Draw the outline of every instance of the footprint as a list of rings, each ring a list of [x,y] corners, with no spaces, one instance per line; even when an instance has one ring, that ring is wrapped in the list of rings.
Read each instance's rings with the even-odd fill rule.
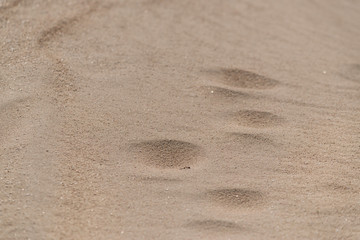
[[[167,184],[172,183],[178,183],[182,181],[180,179],[170,178],[163,177],[151,176],[131,176],[130,179],[133,180],[138,181],[144,183],[154,183],[158,184],[165,183]]]
[[[32,100],[30,97],[25,97],[21,98],[13,99],[0,105],[0,121],[1,125],[0,132],[0,140],[4,140],[2,139],[7,136],[12,130],[16,129],[17,125],[18,124],[20,119],[23,118],[25,113],[29,110],[30,104]]]
[[[3,11],[5,11],[13,8],[19,5],[23,0],[13,0],[9,1],[10,0],[3,2],[4,1],[0,1],[0,14]]]
[[[94,4],[88,7],[82,6],[84,7],[82,11],[72,17],[59,20],[56,24],[49,28],[41,32],[38,39],[38,44],[40,48],[44,47],[49,43],[52,41],[56,40],[59,36],[65,35],[70,33],[70,31],[74,26],[80,22],[84,21],[90,16],[97,11],[98,11],[102,8],[107,10],[109,6],[100,6],[99,3],[95,2]]]
[[[261,202],[263,198],[263,194],[261,192],[252,190],[235,188],[230,188],[232,189],[222,189],[214,190],[207,192],[207,196],[214,202],[215,202],[224,207],[231,208],[252,207],[257,205]]]
[[[347,69],[346,73],[340,75],[347,79],[354,82],[360,83],[360,64],[352,64],[348,66]]]
[[[257,145],[274,145],[274,143],[271,139],[267,137],[263,134],[256,134],[246,133],[234,132],[232,133],[228,133],[227,135],[232,142],[234,142],[234,141],[241,144],[245,146],[247,146],[252,145],[250,146]]]
[[[228,221],[216,220],[212,220],[208,219],[210,220],[198,220],[192,221],[185,225],[185,227],[193,228],[195,229],[208,231],[221,232],[238,232],[244,230],[244,229],[237,224],[233,222]]]
[[[345,193],[353,193],[358,192],[356,188],[355,188],[351,185],[347,185],[335,183],[330,183],[324,186],[329,190],[336,192]]]
[[[251,127],[260,128],[268,127],[277,125],[283,122],[284,121],[282,117],[276,115],[269,112],[260,111],[248,110],[242,110],[235,113],[229,114],[229,118],[237,124],[239,125]]]
[[[213,86],[204,86],[200,88],[201,93],[207,98],[217,100],[233,100],[231,101],[238,99],[246,99],[255,98],[253,95],[239,91],[236,91],[224,88]]]
[[[6,90],[5,89],[7,85],[7,83],[6,83],[4,78],[3,78],[1,74],[0,75],[0,91]]]
[[[8,117],[10,118],[21,117],[21,112],[23,109],[27,109],[32,99],[31,97],[21,97],[23,98],[18,98],[12,99],[4,103],[0,104],[0,117]]]
[[[219,76],[221,82],[225,84],[230,86],[242,88],[259,89],[269,89],[273,88],[279,84],[279,81],[245,70],[235,69],[221,68],[223,69],[209,71],[210,74],[214,74],[218,76]]]
[[[140,155],[142,160],[145,164],[159,168],[181,168],[188,167],[194,164],[201,158],[202,152],[202,148],[194,144],[187,142],[175,140],[153,140],[151,141],[146,141],[133,145],[136,152]]]

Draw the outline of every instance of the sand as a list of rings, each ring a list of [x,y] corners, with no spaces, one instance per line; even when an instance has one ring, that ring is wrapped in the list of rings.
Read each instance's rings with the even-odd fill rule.
[[[360,239],[360,8],[360,2],[351,0],[240,1],[202,0],[106,0],[102,1],[84,0],[55,1],[33,0],[0,0],[0,239],[294,239]]]

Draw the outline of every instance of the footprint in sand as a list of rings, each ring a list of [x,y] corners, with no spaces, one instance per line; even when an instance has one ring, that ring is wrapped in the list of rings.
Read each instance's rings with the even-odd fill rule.
[[[165,184],[180,183],[181,181],[180,179],[163,177],[153,176],[130,176],[129,178],[134,181],[136,181],[147,184]]]
[[[23,0],[9,0],[7,1],[0,1],[0,14],[3,11],[9,10],[19,5]]]
[[[154,140],[150,141],[146,141],[131,145],[135,151],[139,155],[142,162],[147,165],[159,168],[175,168],[179,169],[188,167],[198,162],[201,158],[203,154],[202,148],[192,143],[182,141],[174,140]]]
[[[235,232],[239,232],[244,230],[242,227],[235,223],[230,221],[216,220],[206,219],[208,220],[198,220],[190,221],[187,225],[186,223],[185,227],[192,228],[199,230],[209,231],[216,232],[224,232],[228,233]]]
[[[243,92],[215,86],[203,86],[199,88],[201,94],[203,94],[205,98],[212,100],[218,101],[219,100],[224,101],[228,100],[233,102],[237,100],[243,100],[252,99],[256,97],[248,93]]]
[[[213,190],[206,193],[207,197],[213,202],[226,208],[248,208],[256,206],[260,204],[263,200],[263,195],[261,192],[252,190],[237,188],[232,188],[226,189],[227,188],[223,189]]]
[[[30,104],[32,99],[29,97],[23,97],[25,98],[21,98],[13,99],[0,105],[0,122],[2,125],[0,129],[0,140],[10,132],[14,129],[16,128],[18,122],[17,120],[22,118],[25,112],[27,112],[29,109]]]
[[[222,69],[208,71],[208,73],[217,77],[218,81],[229,86],[241,88],[258,89],[269,89],[273,88],[279,84],[279,81],[248,71],[239,69],[227,68],[220,68]]]
[[[245,146],[257,146],[262,145],[260,146],[269,145],[275,145],[274,141],[270,139],[270,138],[263,134],[248,133],[234,132],[230,132],[232,133],[227,133],[227,136],[229,140],[230,141],[239,143]]]
[[[238,125],[243,126],[258,128],[262,128],[275,126],[280,124],[284,122],[284,119],[281,117],[272,113],[263,111],[247,110],[240,110],[240,111],[233,113],[228,114],[228,119]]]
[[[353,82],[360,83],[360,64],[352,64],[348,66],[347,65],[346,71],[340,75],[342,76],[346,79],[347,79]]]

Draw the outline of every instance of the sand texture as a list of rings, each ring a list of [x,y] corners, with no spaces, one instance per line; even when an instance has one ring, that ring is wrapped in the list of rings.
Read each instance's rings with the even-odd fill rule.
[[[273,0],[70,0],[0,0],[0,240],[97,239],[155,239],[160,240],[211,239],[360,239],[360,0]]]

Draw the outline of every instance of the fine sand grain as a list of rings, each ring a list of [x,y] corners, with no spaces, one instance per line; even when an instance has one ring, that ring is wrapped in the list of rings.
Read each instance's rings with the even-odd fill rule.
[[[107,239],[355,239],[360,238],[360,2],[352,0],[278,0],[274,1],[254,0],[80,0],[58,1],[30,0],[0,0],[0,239]]]

